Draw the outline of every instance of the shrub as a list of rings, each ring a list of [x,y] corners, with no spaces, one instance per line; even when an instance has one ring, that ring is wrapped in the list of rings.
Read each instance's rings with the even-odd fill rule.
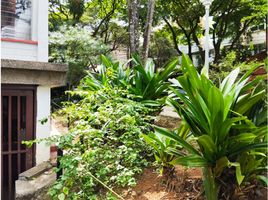
[[[61,195],[68,199],[97,199],[98,194],[105,194],[103,185],[111,188],[121,186],[133,186],[136,182],[134,175],[141,172],[143,168],[148,165],[147,159],[150,154],[150,148],[138,137],[142,133],[149,133],[151,129],[149,123],[152,119],[149,114],[154,111],[137,102],[133,101],[127,91],[114,87],[107,87],[94,91],[86,90],[79,88],[70,94],[79,96],[81,100],[75,103],[68,102],[60,113],[68,115],[71,123],[70,133],[53,140],[64,151],[64,155],[60,159],[60,167],[64,170],[63,174],[50,190],[50,195],[55,199],[60,198],[57,196]]]
[[[72,27],[62,26],[59,31],[54,32],[50,32],[49,41],[49,48],[50,52],[49,59],[50,62],[61,63],[67,63],[69,68],[67,76],[67,80],[69,84],[74,86],[78,85],[81,79],[86,75],[86,70],[90,69],[94,70],[99,62],[99,56],[102,54],[107,54],[109,51],[109,46],[105,45],[102,41],[96,39],[91,36],[91,32],[84,28],[80,27]]]

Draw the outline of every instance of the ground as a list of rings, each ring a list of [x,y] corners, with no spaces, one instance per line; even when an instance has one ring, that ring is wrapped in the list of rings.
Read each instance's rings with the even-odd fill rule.
[[[176,174],[178,178],[174,180],[169,183],[165,183],[163,177],[160,176],[158,171],[154,168],[148,168],[144,170],[143,174],[138,177],[138,182],[136,186],[132,190],[127,193],[127,190],[124,195],[127,195],[126,200],[187,200],[203,200],[201,183],[202,185],[201,176],[202,174],[200,169],[189,169],[181,167],[176,167]]]
[[[143,173],[137,176],[137,184],[134,188],[116,191],[123,196],[125,200],[204,200],[204,193],[202,187],[202,172],[200,168],[185,168],[181,166],[177,166],[175,169],[176,177],[178,177],[167,182],[165,178],[159,175],[160,174],[157,168],[154,167],[146,168]],[[224,200],[267,200],[267,188],[260,185],[256,183],[252,183],[247,187],[241,188],[237,188],[235,192],[236,196],[231,198],[229,193],[222,194]],[[52,128],[51,135],[63,134],[68,132],[67,125],[62,119],[58,118],[52,118],[51,122]],[[176,127],[176,123],[175,123],[165,116],[158,119],[157,123],[167,125],[167,121],[169,121],[168,128],[171,126]],[[56,164],[56,159],[57,155],[54,150],[51,154],[51,159],[52,163]]]

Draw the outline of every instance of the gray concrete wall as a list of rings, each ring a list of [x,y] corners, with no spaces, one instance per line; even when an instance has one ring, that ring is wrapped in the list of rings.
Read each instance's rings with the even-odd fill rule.
[[[20,61],[16,60],[7,60],[3,59],[5,60],[1,60],[1,67],[2,71],[1,78],[1,84],[22,84],[39,85],[44,86],[55,87],[64,86],[66,83],[66,73],[68,69],[66,65],[57,64],[41,62]]]

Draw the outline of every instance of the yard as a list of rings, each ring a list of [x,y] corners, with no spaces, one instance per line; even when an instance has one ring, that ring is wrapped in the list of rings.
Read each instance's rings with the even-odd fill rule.
[[[66,102],[55,114],[68,121],[69,125],[69,132],[60,136],[53,136],[46,141],[52,144],[54,143],[65,152],[60,159],[60,168],[64,169],[64,173],[51,188],[49,192],[53,199],[206,199],[266,199],[266,155],[267,151],[266,98],[265,75],[252,78],[251,73],[260,66],[253,63],[247,72],[240,73],[239,68],[234,69],[218,86],[196,70],[188,56],[183,56],[180,64],[177,58],[172,60],[160,71],[156,72],[154,64],[150,58],[144,65],[138,56],[132,58],[132,68],[128,67],[101,55],[102,63],[97,74],[88,73],[74,90],[68,92],[71,101]],[[155,121],[164,105],[172,106],[182,119],[173,119],[177,128],[166,129],[155,125]]]
[[[67,87],[52,90],[52,107],[55,116],[68,125],[67,133],[52,136],[48,138],[35,141],[56,145],[64,154],[58,157],[57,172],[64,171],[50,188],[48,193],[52,199],[111,200],[119,199],[132,200],[153,200],[194,199],[199,200],[235,199],[263,200],[267,198],[267,76],[266,39],[261,40],[265,30],[267,5],[264,0],[190,1],[180,0],[116,1],[75,1],[71,0],[66,3],[58,1],[50,1],[49,27],[50,31],[50,62],[68,64]],[[166,118],[162,124],[157,123],[163,109],[169,107],[179,118]]]

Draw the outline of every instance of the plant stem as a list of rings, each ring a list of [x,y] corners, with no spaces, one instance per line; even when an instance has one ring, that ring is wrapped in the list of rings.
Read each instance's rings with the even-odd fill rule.
[[[111,192],[119,198],[119,199],[124,200],[125,200],[125,199],[110,188],[100,180],[92,174],[93,173],[88,172],[89,175],[102,185]]]
[[[217,200],[218,198],[218,193],[214,175],[211,167],[204,167],[203,170],[204,183],[203,183],[205,191],[206,199],[209,200]]]

